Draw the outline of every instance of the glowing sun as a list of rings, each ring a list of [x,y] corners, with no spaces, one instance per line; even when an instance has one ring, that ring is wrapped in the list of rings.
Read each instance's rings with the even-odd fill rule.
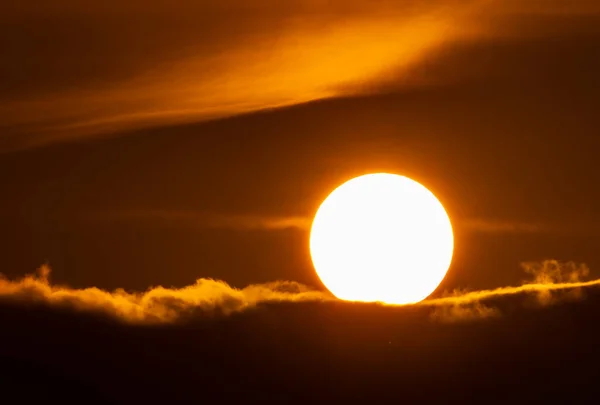
[[[400,175],[378,173],[357,177],[341,185],[330,194],[319,208],[313,222],[310,237],[310,248],[313,264],[322,282],[338,299],[371,302],[377,301],[391,304],[406,304],[418,302],[428,297],[438,286],[444,278],[452,260],[454,241],[451,222],[442,204],[427,188],[415,181]]]

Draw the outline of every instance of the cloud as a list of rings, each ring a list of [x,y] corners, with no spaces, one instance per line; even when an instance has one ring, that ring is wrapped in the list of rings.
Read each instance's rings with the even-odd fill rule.
[[[149,220],[175,226],[190,226],[194,227],[227,229],[240,230],[274,230],[297,229],[306,230],[310,229],[312,218],[303,216],[271,216],[249,215],[228,215],[205,212],[187,211],[163,210],[132,210],[130,211],[118,211],[107,213],[98,213],[88,216],[88,219],[94,219],[101,218],[103,221],[109,218],[115,220]]]
[[[590,271],[587,265],[570,262],[562,262],[555,260],[548,260],[541,262],[524,262],[520,264],[525,273],[533,276],[533,280],[532,284],[544,284],[542,285],[561,283],[577,283],[581,282],[588,276]]]
[[[459,226],[467,230],[486,233],[536,233],[550,230],[551,228],[547,226],[536,224],[503,221],[499,221],[480,219],[475,219],[471,220],[460,221]]]
[[[500,316],[500,311],[496,308],[490,307],[485,305],[480,302],[475,302],[467,305],[455,304],[438,306],[434,308],[429,317],[434,321],[445,323],[450,323],[470,321],[485,318]]]
[[[556,25],[539,18],[546,15],[589,15],[598,9],[585,0],[568,2],[553,0],[541,2],[474,0],[379,0],[375,3],[356,0],[331,1],[297,0],[282,2],[270,0],[247,1],[231,0],[217,3],[208,1],[181,1],[176,6],[163,0],[120,2],[112,0],[91,4],[67,0],[52,3],[51,7],[36,1],[13,1],[0,17],[0,44],[5,62],[0,68],[0,119],[2,132],[0,149],[23,148],[62,140],[151,126],[194,122],[328,98],[383,91],[374,84],[391,80],[405,89],[428,85],[433,78],[423,78],[417,73],[443,49],[450,49],[458,42],[484,42],[499,36],[521,37],[538,22],[546,28]]]
[[[240,230],[277,230],[294,229],[306,231],[310,230],[313,218],[309,216],[298,215],[284,216],[251,215],[233,214],[221,214],[210,212],[174,210],[147,209],[140,209],[136,210],[124,210],[108,212],[98,212],[85,216],[89,220],[100,219],[105,220],[109,219],[123,221],[143,220],[174,226],[178,226]],[[554,233],[574,232],[580,228],[588,230],[589,226],[585,228],[574,225],[552,225],[488,219],[458,219],[453,222],[455,228],[471,232],[484,233],[539,233],[543,232]]]
[[[532,283],[545,285],[559,283],[579,283],[589,276],[590,271],[587,265],[570,262],[562,263],[555,260],[549,260],[542,262],[525,262],[520,265],[526,273],[532,275],[534,279]],[[575,300],[583,298],[583,292],[582,288],[575,288],[565,291],[561,291],[562,295],[557,295],[556,291],[548,290],[541,290],[537,292],[537,299],[540,304],[545,305],[550,305],[558,302],[561,300]]]
[[[0,116],[4,125],[18,131],[13,138],[24,142],[19,132],[39,132],[32,143],[48,142],[63,137],[135,127],[188,122],[277,107],[341,95],[344,85],[370,80],[393,66],[399,69],[415,64],[427,52],[460,34],[462,25],[455,24],[477,1],[380,1],[378,7],[358,1],[317,2],[310,0],[283,2],[264,0],[256,2],[228,1],[219,7],[208,1],[182,3],[176,7],[166,1],[134,2],[123,10],[121,3],[113,0],[99,6],[97,12],[69,1],[61,2],[60,12],[26,4],[13,6],[13,11],[1,19],[14,42],[5,58],[13,62],[1,70],[11,100],[0,105]],[[35,26],[37,35],[45,35],[47,48],[42,49],[18,27]],[[39,66],[45,67],[45,76],[39,73]]]
[[[423,303],[424,305],[455,304],[465,304],[474,303],[488,299],[502,296],[519,294],[523,293],[556,292],[578,288],[600,285],[600,279],[589,281],[553,281],[545,279],[547,281],[526,283],[520,286],[503,287],[491,290],[486,290],[467,292],[460,291],[452,294],[445,297],[433,299]],[[546,271],[547,267],[552,267],[557,263],[561,272],[566,272],[566,274],[573,269],[587,268],[585,265],[577,265],[571,262],[563,263],[551,260],[542,262],[539,266],[540,271]],[[563,275],[560,280],[571,279],[571,275]],[[524,265],[529,267],[529,264]]]
[[[264,303],[279,302],[335,301],[331,294],[313,289],[296,282],[284,281],[251,285],[240,289],[232,287],[225,282],[211,279],[198,279],[194,284],[181,288],[153,287],[144,292],[127,292],[121,289],[110,292],[95,287],[78,289],[52,284],[49,279],[50,271],[49,266],[42,266],[37,273],[14,281],[0,278],[0,298],[21,304],[42,303],[61,308],[107,314],[123,321],[134,323],[165,323],[205,316],[223,316],[252,308]],[[426,300],[414,305],[425,308],[432,308],[431,317],[434,321],[453,322],[500,316],[500,310],[486,303],[493,298],[521,294],[535,294],[543,305],[551,302],[551,296],[556,304],[556,292],[567,292],[568,299],[581,298],[580,292],[572,293],[584,287],[600,285],[600,279],[586,282],[580,281],[581,277],[588,274],[587,266],[570,262],[564,263],[550,260],[539,263],[527,263],[523,265],[527,272],[534,275],[534,281],[521,286],[469,292],[455,291],[438,298]]]
[[[314,290],[295,282],[285,281],[253,285],[240,289],[233,288],[225,282],[211,279],[198,279],[195,284],[181,288],[154,287],[142,293],[130,293],[123,290],[107,291],[96,288],[75,289],[51,284],[49,279],[50,267],[44,266],[39,269],[37,274],[27,276],[20,280],[14,281],[0,279],[0,296],[23,303],[44,302],[54,306],[82,310],[106,313],[122,320],[135,323],[145,322],[152,323],[173,321],[195,315],[218,314],[226,315],[253,307],[261,303],[276,301],[314,301],[330,299],[328,294]]]
[[[595,224],[582,224],[571,221],[568,223],[543,223],[523,222],[507,220],[485,219],[460,219],[456,221],[456,227],[467,231],[479,233],[502,234],[510,233],[517,234],[543,233],[564,234],[573,234],[589,232],[593,227],[595,230]]]
[[[444,322],[455,322],[497,316],[501,313],[499,309],[484,303],[493,299],[507,296],[525,294],[534,296],[537,304],[545,306],[569,300],[577,300],[583,298],[583,288],[600,285],[600,279],[589,281],[581,281],[590,274],[588,265],[571,262],[563,262],[555,260],[546,260],[539,262],[522,262],[521,266],[525,272],[534,278],[530,281],[525,281],[523,285],[512,287],[504,287],[491,290],[471,291],[458,290],[439,298],[424,301],[419,305],[426,305],[434,307],[432,314],[432,319]]]

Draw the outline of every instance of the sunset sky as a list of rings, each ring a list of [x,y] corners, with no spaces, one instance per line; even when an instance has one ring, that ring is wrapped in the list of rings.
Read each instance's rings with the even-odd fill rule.
[[[453,221],[456,239],[455,259],[443,287],[475,289],[520,284],[524,278],[519,262],[554,259],[588,263],[594,276],[600,276],[600,257],[596,250],[600,225],[597,150],[600,54],[596,51],[600,37],[597,1],[501,1],[331,1],[181,2],[176,8],[168,1],[100,2],[61,0],[50,3],[11,1],[0,16],[0,38],[4,63],[0,65],[0,177],[3,188],[0,211],[5,276],[20,277],[48,263],[55,281],[73,286],[143,290],[153,285],[184,286],[201,277],[223,279],[237,287],[276,280],[291,280],[319,287],[308,253],[308,227],[319,204],[334,187],[353,176],[374,171],[389,171],[407,175],[423,183],[439,197]]]
[[[600,35],[600,0],[103,0],[4,0],[0,9],[0,387],[6,403],[142,404],[239,403],[467,403],[540,403],[546,397],[561,403],[585,403],[597,381],[600,304]],[[359,175],[384,172],[405,175],[428,188],[445,208],[454,230],[454,256],[447,275],[429,299],[404,307],[336,300],[315,272],[309,248],[310,228],[318,208],[334,189]],[[353,288],[364,288],[372,272],[354,279]],[[424,254],[452,253],[447,246]]]

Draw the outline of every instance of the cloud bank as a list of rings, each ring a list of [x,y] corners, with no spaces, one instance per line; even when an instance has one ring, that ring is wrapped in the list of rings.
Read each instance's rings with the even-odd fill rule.
[[[260,303],[279,301],[295,302],[299,301],[332,299],[329,295],[309,288],[296,282],[282,281],[264,284],[251,285],[242,289],[236,289],[221,281],[210,279],[198,279],[195,284],[181,288],[154,287],[142,293],[130,293],[120,289],[111,292],[96,288],[75,289],[52,284],[49,280],[50,270],[49,266],[42,266],[36,274],[27,276],[20,280],[14,281],[0,278],[0,297],[23,303],[42,302],[59,307],[105,313],[126,321],[136,323],[170,322],[196,315],[218,314],[225,315],[253,307]]]
[[[279,302],[336,301],[329,293],[316,290],[295,282],[285,281],[251,285],[241,289],[232,287],[223,281],[208,279],[198,279],[195,284],[181,288],[154,287],[139,293],[127,292],[123,290],[107,291],[97,288],[76,289],[52,284],[49,279],[50,267],[44,266],[39,269],[37,274],[27,276],[19,280],[0,279],[0,299],[25,305],[41,303],[61,308],[106,314],[128,323],[168,323],[203,316],[223,316],[256,307],[261,304]],[[453,322],[501,315],[499,310],[486,304],[487,299],[520,294],[532,294],[543,306],[563,298],[581,299],[581,288],[600,285],[600,280],[580,281],[590,272],[586,265],[570,262],[566,263],[550,260],[539,263],[523,263],[523,268],[535,277],[533,281],[520,286],[468,292],[456,291],[438,298],[426,300],[414,305],[421,307],[432,308],[431,317],[434,321]],[[561,296],[556,292],[567,292]]]

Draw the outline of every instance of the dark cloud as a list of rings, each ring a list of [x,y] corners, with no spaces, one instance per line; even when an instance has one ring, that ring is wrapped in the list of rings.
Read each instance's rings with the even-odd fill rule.
[[[84,314],[36,305],[0,305],[0,374],[3,384],[3,395],[15,402],[36,403],[60,396],[62,404],[107,404],[158,403],[183,404],[196,401],[200,397],[218,402],[224,397],[249,404],[288,403],[305,404],[315,399],[330,403],[351,403],[362,402],[395,403],[399,399],[413,403],[439,401],[478,403],[483,397],[494,403],[527,403],[541,401],[588,402],[595,389],[595,373],[589,372],[598,364],[596,323],[599,299],[597,292],[590,291],[587,301],[540,308],[522,307],[515,296],[501,299],[507,307],[514,307],[508,316],[489,317],[483,322],[430,322],[427,317],[428,310],[422,307],[402,308],[329,302],[266,305],[256,309],[217,319],[201,319],[181,324],[155,325],[124,324],[92,314]]]
[[[184,289],[153,289],[144,294],[110,293],[92,289],[71,289],[48,284],[48,271],[20,281],[0,283],[0,372],[5,396],[25,403],[40,402],[59,395],[62,403],[125,404],[144,402],[188,403],[198,398],[238,398],[246,403],[279,403],[280,398],[291,398],[285,402],[305,404],[316,396],[334,403],[399,398],[418,403],[427,391],[427,399],[462,400],[468,392],[476,403],[493,392],[495,400],[518,402],[525,397],[557,399],[557,392],[565,395],[561,398],[585,402],[590,392],[584,388],[573,390],[572,386],[594,387],[595,375],[587,370],[597,364],[595,323],[600,301],[597,290],[586,288],[587,298],[582,302],[554,300],[561,305],[527,305],[527,298],[537,299],[537,292],[573,291],[573,283],[549,284],[558,280],[573,280],[585,273],[583,265],[551,261],[533,264],[530,269],[553,275],[543,283],[483,292],[449,294],[441,301],[403,307],[348,303],[313,296],[302,302],[284,302],[305,291],[295,283],[276,283],[255,288],[255,297],[272,295],[275,290],[287,295],[225,316],[225,309],[240,308],[239,303],[251,296],[250,289],[236,290],[217,282],[199,281],[197,286]],[[183,317],[186,322],[170,322]]]

